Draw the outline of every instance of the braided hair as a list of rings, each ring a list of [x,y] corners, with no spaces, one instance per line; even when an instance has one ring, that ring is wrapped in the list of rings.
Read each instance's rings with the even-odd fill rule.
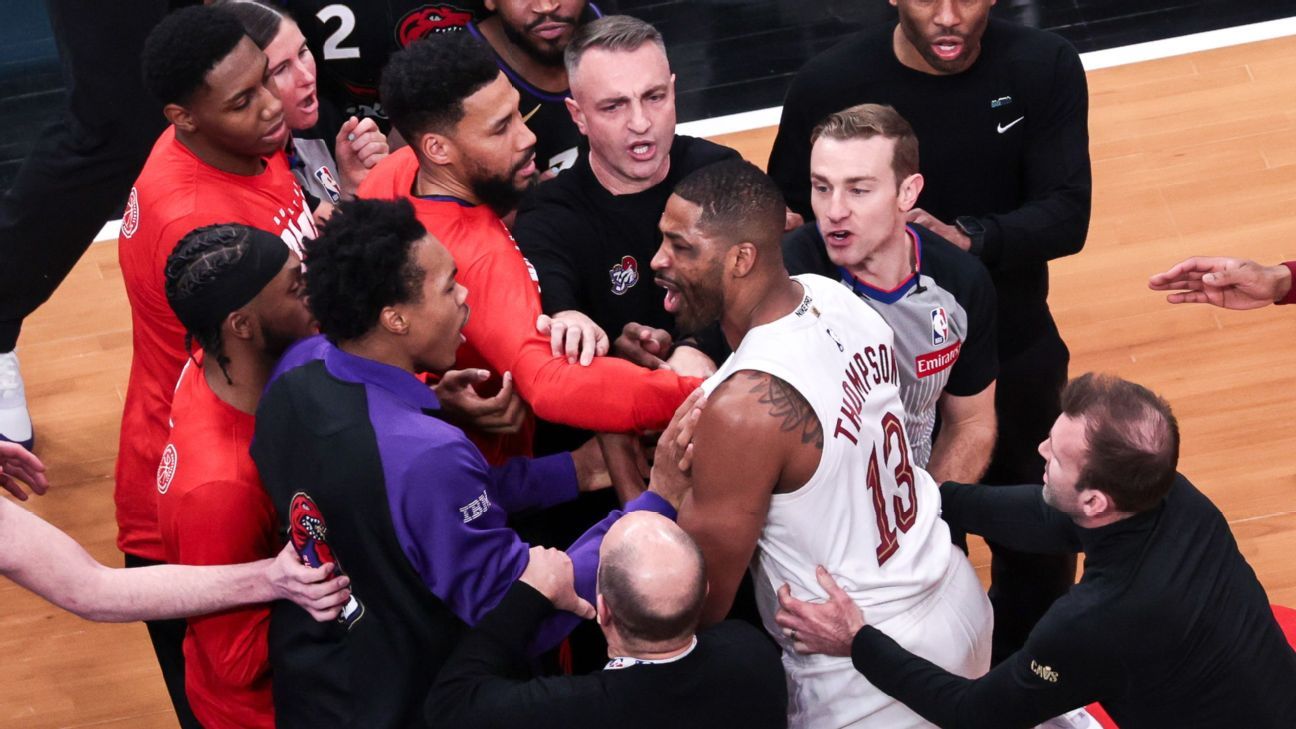
[[[217,224],[197,228],[184,236],[169,256],[165,268],[165,291],[167,299],[173,306],[199,295],[208,287],[219,282],[224,274],[239,263],[251,247],[249,236],[252,229],[240,224]],[[229,358],[224,354],[220,322],[186,331],[185,338],[186,352],[192,361],[194,341],[210,357],[214,357],[228,383],[233,384],[227,369]]]

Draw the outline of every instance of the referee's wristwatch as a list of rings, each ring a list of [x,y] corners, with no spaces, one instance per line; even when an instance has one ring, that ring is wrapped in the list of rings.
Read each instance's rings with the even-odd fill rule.
[[[985,227],[977,218],[970,216],[960,216],[955,219],[955,226],[965,235],[969,238],[970,242],[969,252],[974,255],[980,256],[984,246]]]

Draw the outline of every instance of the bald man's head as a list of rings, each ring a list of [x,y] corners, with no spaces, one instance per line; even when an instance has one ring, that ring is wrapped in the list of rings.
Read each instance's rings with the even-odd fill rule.
[[[632,512],[619,519],[609,530],[601,544],[598,589],[623,640],[646,644],[654,644],[688,637],[695,631],[706,594],[706,579],[702,555],[696,544],[671,520],[653,512]]]

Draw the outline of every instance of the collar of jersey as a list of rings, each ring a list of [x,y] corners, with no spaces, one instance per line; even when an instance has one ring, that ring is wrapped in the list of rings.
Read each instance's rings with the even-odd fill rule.
[[[448,195],[432,194],[434,195],[415,195],[416,199],[437,202],[451,202],[466,208],[472,208],[477,207],[477,204],[469,202],[456,196]]]
[[[887,304],[893,304],[897,302],[910,292],[917,284],[921,275],[921,248],[917,231],[906,225],[906,231],[909,235],[914,249],[914,259],[915,263],[913,272],[895,288],[890,290],[880,289],[858,279],[844,267],[837,266],[842,282],[847,285],[858,295]]]
[[[348,353],[330,342],[324,353],[325,367],[330,373],[342,380],[380,387],[412,406],[425,411],[439,409],[439,401],[431,389],[412,373],[397,367]]]

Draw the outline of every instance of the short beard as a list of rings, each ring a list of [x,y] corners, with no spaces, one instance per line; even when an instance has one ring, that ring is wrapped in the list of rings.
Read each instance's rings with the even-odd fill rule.
[[[549,67],[558,67],[564,65],[564,58],[565,46],[561,47],[554,45],[541,46],[534,43],[530,38],[527,32],[530,28],[520,31],[508,23],[501,17],[501,26],[506,37],[511,43],[541,65]],[[564,16],[552,15],[543,17],[531,25],[536,27],[546,22],[565,22],[575,26],[575,20]]]
[[[507,174],[502,176],[493,176],[480,169],[470,182],[470,188],[474,197],[502,218],[517,208],[521,200],[536,184],[537,176],[533,176],[520,188],[515,185],[514,180],[519,170],[531,161],[532,155],[525,158],[522,163],[511,168]]]

